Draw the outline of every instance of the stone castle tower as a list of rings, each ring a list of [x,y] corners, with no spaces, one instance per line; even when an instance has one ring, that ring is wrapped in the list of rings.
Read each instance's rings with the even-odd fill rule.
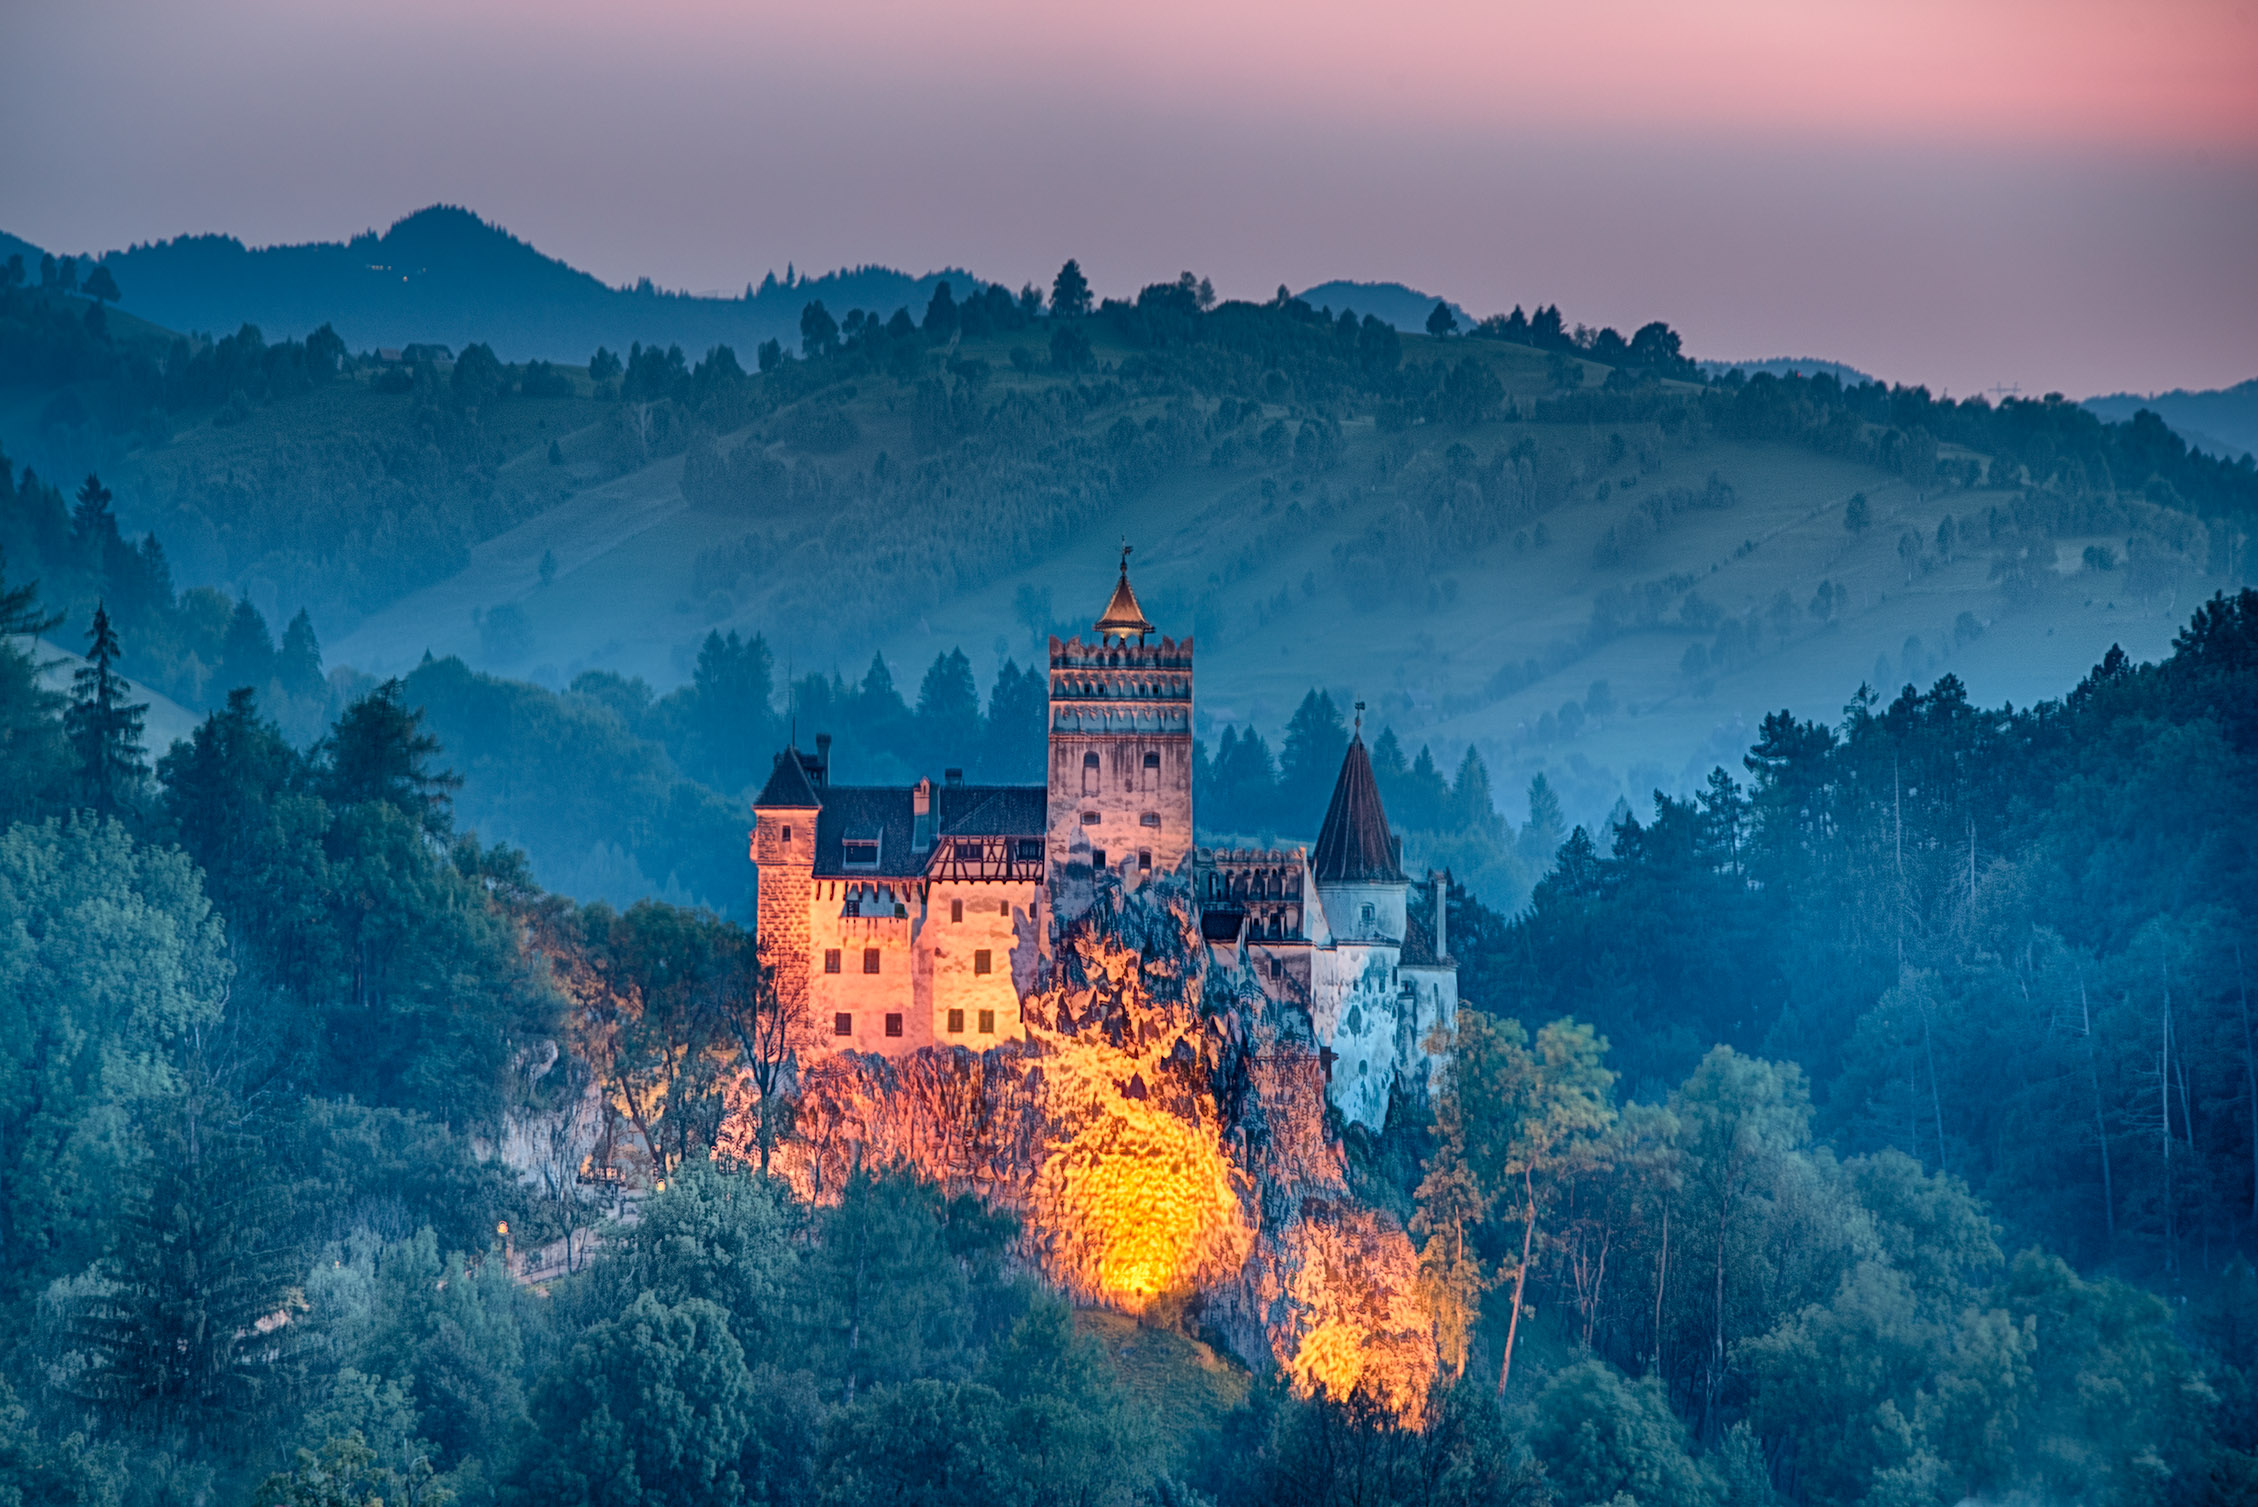
[[[1163,637],[1148,645],[1154,626],[1145,619],[1126,574],[1130,549],[1124,546],[1119,579],[1107,608],[1095,625],[1095,641],[1050,639],[1047,858],[1055,919],[1070,921],[1088,910],[1095,873],[1108,870],[1132,888],[1154,873],[1176,871],[1193,847],[1192,740],[1193,640]]]

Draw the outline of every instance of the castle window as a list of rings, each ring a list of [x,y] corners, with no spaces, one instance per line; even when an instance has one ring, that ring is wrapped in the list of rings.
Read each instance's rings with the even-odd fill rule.
[[[834,1015],[833,1031],[835,1036],[851,1036],[853,1030],[851,1013],[845,1012],[839,1012]]]
[[[980,1010],[977,1015],[977,1025],[979,1033],[985,1035],[993,1035],[995,1031],[995,1012],[991,1010]]]
[[[965,1023],[965,1012],[961,1009],[949,1009],[946,1015],[946,1029],[951,1034],[960,1034],[964,1031]]]
[[[1143,757],[1143,768],[1150,770],[1158,770],[1160,766],[1160,755],[1156,752],[1146,752]]]
[[[841,949],[835,948],[825,949],[823,963],[823,971],[827,974],[839,974],[842,970]]]
[[[1021,838],[1017,844],[1017,857],[1023,861],[1040,861],[1043,857],[1043,844],[1040,838]]]
[[[846,867],[876,868],[878,864],[880,843],[877,839],[861,840],[850,839],[842,841],[842,864]]]
[[[867,975],[878,975],[881,971],[881,952],[879,948],[872,947],[863,949],[863,973]]]
[[[992,952],[987,949],[979,949],[974,952],[973,959],[973,971],[975,975],[988,975],[991,971]]]
[[[793,829],[791,825],[787,824],[781,827],[780,834],[781,843],[789,844],[793,837]]]
[[[1208,893],[1210,897],[1220,897],[1222,893],[1222,875],[1211,871],[1208,880]]]
[[[1276,979],[1282,979],[1286,976],[1283,960],[1274,956],[1270,961],[1270,968],[1271,976]]]
[[[884,1030],[887,1037],[898,1038],[903,1035],[903,1015],[899,1013],[888,1013],[885,1017]]]
[[[962,899],[955,899],[950,902],[950,918],[952,923],[961,922],[964,916],[964,907]]]
[[[1367,903],[1361,906],[1361,921],[1363,925],[1368,926],[1374,924],[1376,913],[1374,905]]]
[[[1148,850],[1139,850],[1138,859],[1139,868],[1144,871],[1150,871],[1152,867],[1152,853]]]
[[[1103,870],[1108,867],[1106,849],[1093,849],[1091,861],[1093,870]]]
[[[1094,751],[1085,754],[1083,765],[1083,793],[1087,795],[1098,793],[1100,778],[1100,756]]]
[[[1161,826],[1161,818],[1157,812],[1145,812],[1140,815],[1140,825],[1149,828],[1157,828]]]
[[[1084,811],[1081,816],[1082,824],[1087,826],[1098,825],[1101,820],[1100,812],[1092,811]]]

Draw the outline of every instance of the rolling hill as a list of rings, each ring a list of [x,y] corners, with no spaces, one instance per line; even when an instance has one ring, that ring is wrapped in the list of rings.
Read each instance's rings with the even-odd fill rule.
[[[2258,454],[2258,377],[2226,389],[2193,392],[2181,390],[2145,395],[2122,393],[2088,399],[2083,406],[2106,419],[2124,421],[2143,408],[2154,411],[2192,446],[2229,460]]]
[[[731,344],[746,358],[767,338],[796,344],[800,311],[811,300],[824,300],[842,315],[851,307],[922,309],[941,279],[971,286],[971,274],[951,269],[915,276],[872,265],[812,278],[770,279],[736,299],[663,291],[646,281],[618,289],[537,250],[465,209],[434,205],[345,241],[251,248],[224,234],[186,235],[102,255],[125,294],[120,307],[172,329],[223,334],[249,322],[271,339],[302,336],[327,322],[355,349],[483,341],[506,360],[585,361],[600,344],[623,351],[633,342],[681,345],[695,355],[717,344]]]
[[[562,690],[591,670],[678,686],[713,632],[766,639],[780,675],[861,678],[876,653],[908,699],[937,657],[960,647],[983,690],[1006,661],[1037,662],[1047,635],[1087,628],[1126,536],[1149,616],[1200,644],[1200,732],[1253,727],[1274,741],[1306,692],[1319,687],[1449,768],[1474,748],[1513,815],[1541,771],[1576,822],[1733,766],[1768,711],[1833,720],[1862,680],[1883,694],[1953,672],[1983,704],[2059,696],[2112,646],[2156,657],[2197,598],[2248,577],[2255,506],[2248,474],[2192,456],[2155,421],[2110,426],[2066,403],[1950,404],[1910,391],[1766,374],[1702,385],[1684,360],[1398,331],[1383,317],[1329,319],[1300,299],[1202,309],[1172,282],[1078,320],[1030,319],[1010,298],[942,310],[942,324],[854,323],[827,354],[751,375],[726,362],[647,361],[625,372],[347,360],[322,381],[230,390],[231,377],[110,430],[119,378],[0,390],[0,441],[61,475],[99,466],[130,529],[155,528],[182,574],[243,592],[274,622],[308,607],[333,667],[404,674],[432,655]],[[235,348],[236,371],[289,369],[298,347]],[[905,770],[854,752],[844,778],[893,778]]]

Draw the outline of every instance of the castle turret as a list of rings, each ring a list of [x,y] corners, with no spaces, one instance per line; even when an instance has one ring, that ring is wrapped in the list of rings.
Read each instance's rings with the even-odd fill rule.
[[[1312,874],[1333,940],[1400,943],[1405,935],[1408,887],[1359,727],[1347,751],[1312,857]]]
[[[821,737],[818,756],[803,755],[790,746],[776,756],[771,775],[753,803],[756,821],[749,841],[758,879],[756,940],[775,971],[774,982],[787,1017],[805,1019],[808,1002],[809,922],[817,820],[821,807],[821,787],[828,782],[828,737]]]
[[[1047,858],[1055,920],[1071,921],[1090,905],[1095,872],[1106,870],[1130,885],[1178,867],[1192,851],[1191,731],[1193,642],[1162,637],[1156,645],[1146,641],[1156,631],[1142,611],[1126,574],[1130,548],[1124,545],[1118,581],[1105,611],[1093,626],[1096,642],[1051,639]]]

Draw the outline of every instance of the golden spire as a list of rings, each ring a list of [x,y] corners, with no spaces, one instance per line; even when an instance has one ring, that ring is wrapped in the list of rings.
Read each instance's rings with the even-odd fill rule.
[[[1105,612],[1094,626],[1101,641],[1116,637],[1125,639],[1133,635],[1140,638],[1154,631],[1153,626],[1144,616],[1127,578],[1127,563],[1133,547],[1125,539],[1122,545],[1119,579]]]

